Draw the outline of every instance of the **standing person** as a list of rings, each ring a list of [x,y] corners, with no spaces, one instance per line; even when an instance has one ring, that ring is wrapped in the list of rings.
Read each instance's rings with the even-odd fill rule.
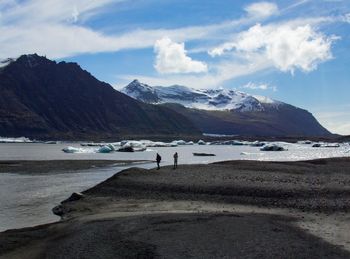
[[[157,152],[156,158],[157,166],[157,170],[161,169],[160,168],[161,157]]]
[[[178,154],[176,151],[173,156],[174,160],[174,165],[173,169],[176,169],[178,164]]]

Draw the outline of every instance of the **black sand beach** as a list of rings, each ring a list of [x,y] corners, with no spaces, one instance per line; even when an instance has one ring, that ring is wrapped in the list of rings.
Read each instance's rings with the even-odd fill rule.
[[[196,258],[350,258],[350,202],[350,159],[341,158],[298,162],[277,162],[231,161],[205,165],[184,165],[175,170],[170,167],[149,170],[133,168],[124,171],[86,191],[81,199],[63,203],[54,210],[62,215],[62,222],[30,228],[0,232],[0,258]]]

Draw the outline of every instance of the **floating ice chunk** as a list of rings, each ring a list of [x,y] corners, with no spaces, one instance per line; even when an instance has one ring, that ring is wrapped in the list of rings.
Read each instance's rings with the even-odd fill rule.
[[[248,144],[251,146],[256,147],[261,147],[265,145],[266,143],[258,141],[255,141]]]
[[[96,149],[90,148],[80,148],[69,146],[62,149],[62,151],[66,153],[96,153],[97,151]]]
[[[196,143],[199,145],[206,145],[206,142],[202,140],[200,140]]]
[[[99,153],[109,153],[113,151],[113,149],[107,145],[101,147],[96,151]]]
[[[261,148],[259,149],[262,151],[283,151],[288,150],[283,147],[276,144],[267,144]]]
[[[24,137],[11,138],[5,137],[0,137],[0,143],[33,143],[33,141],[28,138]]]
[[[44,142],[44,144],[57,144],[61,142],[58,141],[48,141]]]
[[[317,147],[332,148],[337,148],[341,146],[337,143],[316,143],[311,146],[313,147]]]
[[[97,147],[101,147],[105,145],[105,143],[97,143],[91,142],[89,143],[83,143],[79,144],[82,146]]]
[[[183,140],[176,140],[171,143],[174,143],[178,145],[186,145],[187,142]]]
[[[81,148],[77,148],[69,146],[70,147],[66,147],[62,149],[63,152],[68,153],[81,153],[82,149]]]
[[[147,148],[147,146],[143,143],[140,141],[128,141],[126,142],[121,142],[124,143],[121,148],[126,148],[130,147],[134,150],[132,151],[145,151]],[[119,150],[120,152],[120,149]]]

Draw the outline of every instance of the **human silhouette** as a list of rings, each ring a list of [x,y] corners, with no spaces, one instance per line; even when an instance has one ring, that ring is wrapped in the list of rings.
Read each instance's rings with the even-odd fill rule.
[[[178,154],[176,151],[173,156],[174,160],[174,165],[173,169],[176,169],[178,164]]]
[[[161,169],[160,168],[161,157],[157,152],[156,158],[157,166],[157,170]]]

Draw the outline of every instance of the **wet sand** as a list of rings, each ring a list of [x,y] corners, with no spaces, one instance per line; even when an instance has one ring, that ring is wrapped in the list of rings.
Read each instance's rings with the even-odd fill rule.
[[[84,192],[84,196],[80,200],[63,202],[55,211],[62,215],[62,222],[30,228],[0,232],[0,257],[7,258],[206,258],[350,258],[350,158],[328,159],[300,162],[282,162],[233,161],[204,165],[184,165],[175,170],[170,167],[150,170],[131,168],[120,173]]]
[[[36,160],[31,161],[29,160],[9,160],[7,161],[0,161],[0,173],[39,173],[64,172],[70,171],[90,169],[108,166],[125,165],[136,163],[148,162],[144,160],[88,160],[44,160],[40,161]]]

